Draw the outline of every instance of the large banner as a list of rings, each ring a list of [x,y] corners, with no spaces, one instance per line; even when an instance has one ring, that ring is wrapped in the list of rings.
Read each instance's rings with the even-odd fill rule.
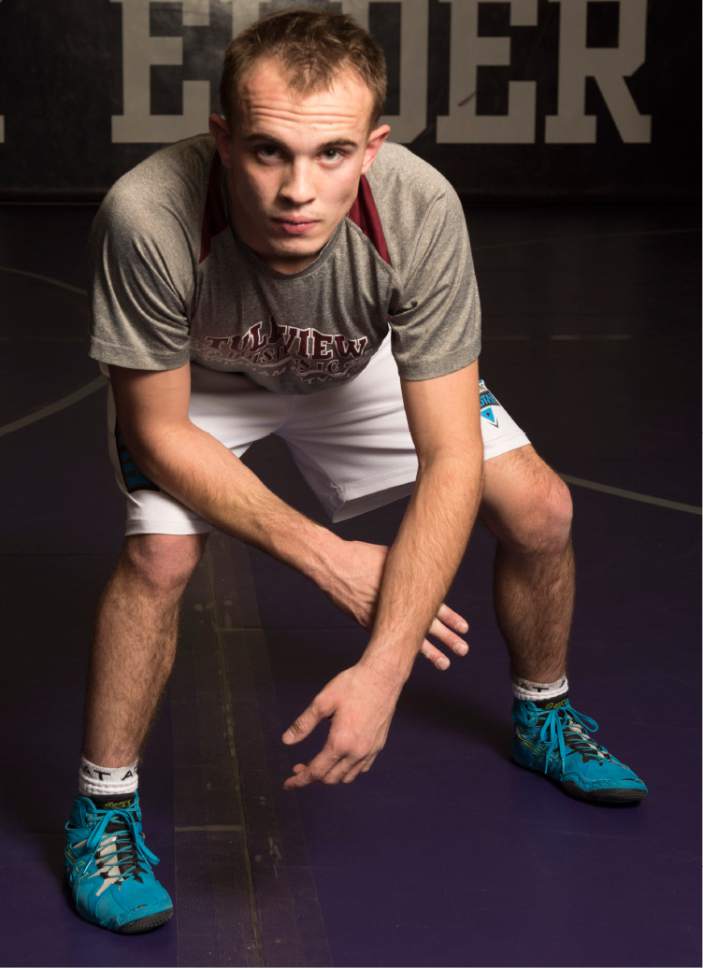
[[[385,0],[345,0],[339,3],[306,3],[345,10],[369,29],[385,48],[391,77],[385,120],[392,125],[392,139],[406,144],[445,173],[464,195],[489,197],[600,196],[677,198],[697,193],[699,180],[698,75],[699,4],[685,0]],[[209,113],[219,109],[217,93],[223,51],[231,37],[261,14],[293,3],[253,0],[0,0],[0,197],[97,198],[118,176],[157,147],[205,130]]]

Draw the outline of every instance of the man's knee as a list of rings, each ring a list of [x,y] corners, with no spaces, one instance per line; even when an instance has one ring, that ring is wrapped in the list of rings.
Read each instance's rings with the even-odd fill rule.
[[[564,481],[535,454],[521,455],[519,467],[512,468],[513,474],[504,476],[499,492],[500,501],[485,503],[483,519],[502,544],[524,554],[549,554],[560,553],[569,545],[573,515],[573,508],[570,491]]]
[[[573,507],[569,488],[557,474],[550,470],[547,479],[534,496],[532,505],[527,516],[529,524],[525,535],[528,552],[558,553],[564,550],[570,541],[571,529],[573,517]]]
[[[203,534],[174,535],[162,534],[143,534],[127,536],[124,542],[121,557],[122,562],[158,591],[178,594],[184,590],[205,549],[208,533]]]

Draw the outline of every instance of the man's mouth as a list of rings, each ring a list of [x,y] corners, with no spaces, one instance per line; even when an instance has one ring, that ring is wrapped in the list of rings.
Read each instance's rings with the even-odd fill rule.
[[[278,226],[281,232],[290,235],[300,235],[310,230],[318,224],[318,220],[297,217],[285,218],[273,217],[274,224]]]

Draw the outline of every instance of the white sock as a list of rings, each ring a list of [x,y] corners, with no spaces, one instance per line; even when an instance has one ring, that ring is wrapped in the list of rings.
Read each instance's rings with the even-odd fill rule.
[[[123,767],[109,767],[98,766],[82,756],[79,773],[79,794],[87,796],[108,796],[133,794],[138,789],[138,761]]]
[[[554,682],[548,683],[539,683],[518,677],[513,678],[512,683],[513,695],[516,699],[523,700],[529,700],[534,702],[542,700],[554,699],[568,692],[569,686],[567,676],[563,676]]]

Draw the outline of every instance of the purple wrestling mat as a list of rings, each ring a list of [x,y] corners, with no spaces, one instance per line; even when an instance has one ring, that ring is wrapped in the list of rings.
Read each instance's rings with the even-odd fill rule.
[[[386,747],[371,772],[352,784],[287,792],[280,789],[293,764],[322,746],[324,723],[298,749],[283,748],[279,735],[332,676],[357,660],[367,634],[297,571],[227,536],[215,534],[184,598],[178,660],[142,765],[142,799],[148,844],[162,859],[158,872],[175,897],[176,915],[169,925],[145,936],[114,936],[77,919],[62,885],[63,826],[76,782],[84,679],[95,607],[122,543],[122,505],[104,449],[105,388],[87,352],[84,244],[93,209],[32,206],[0,209],[0,296],[6,311],[0,350],[4,391],[0,406],[3,519],[2,572],[6,619],[2,695],[5,717],[0,828],[4,891],[0,923],[3,965],[258,965],[677,966],[700,964],[700,734],[699,239],[693,218],[685,208],[479,208],[468,213],[485,318],[481,374],[547,460],[572,486],[578,591],[569,671],[574,705],[602,724],[598,739],[642,774],[651,791],[637,808],[602,808],[570,799],[548,781],[510,762],[510,688],[507,659],[490,603],[493,539],[478,526],[446,600],[472,623],[470,655],[441,674],[420,657],[400,701]],[[257,443],[245,460],[265,484],[298,509],[329,526],[281,442],[273,438]],[[391,544],[408,499],[333,527],[344,538]]]

